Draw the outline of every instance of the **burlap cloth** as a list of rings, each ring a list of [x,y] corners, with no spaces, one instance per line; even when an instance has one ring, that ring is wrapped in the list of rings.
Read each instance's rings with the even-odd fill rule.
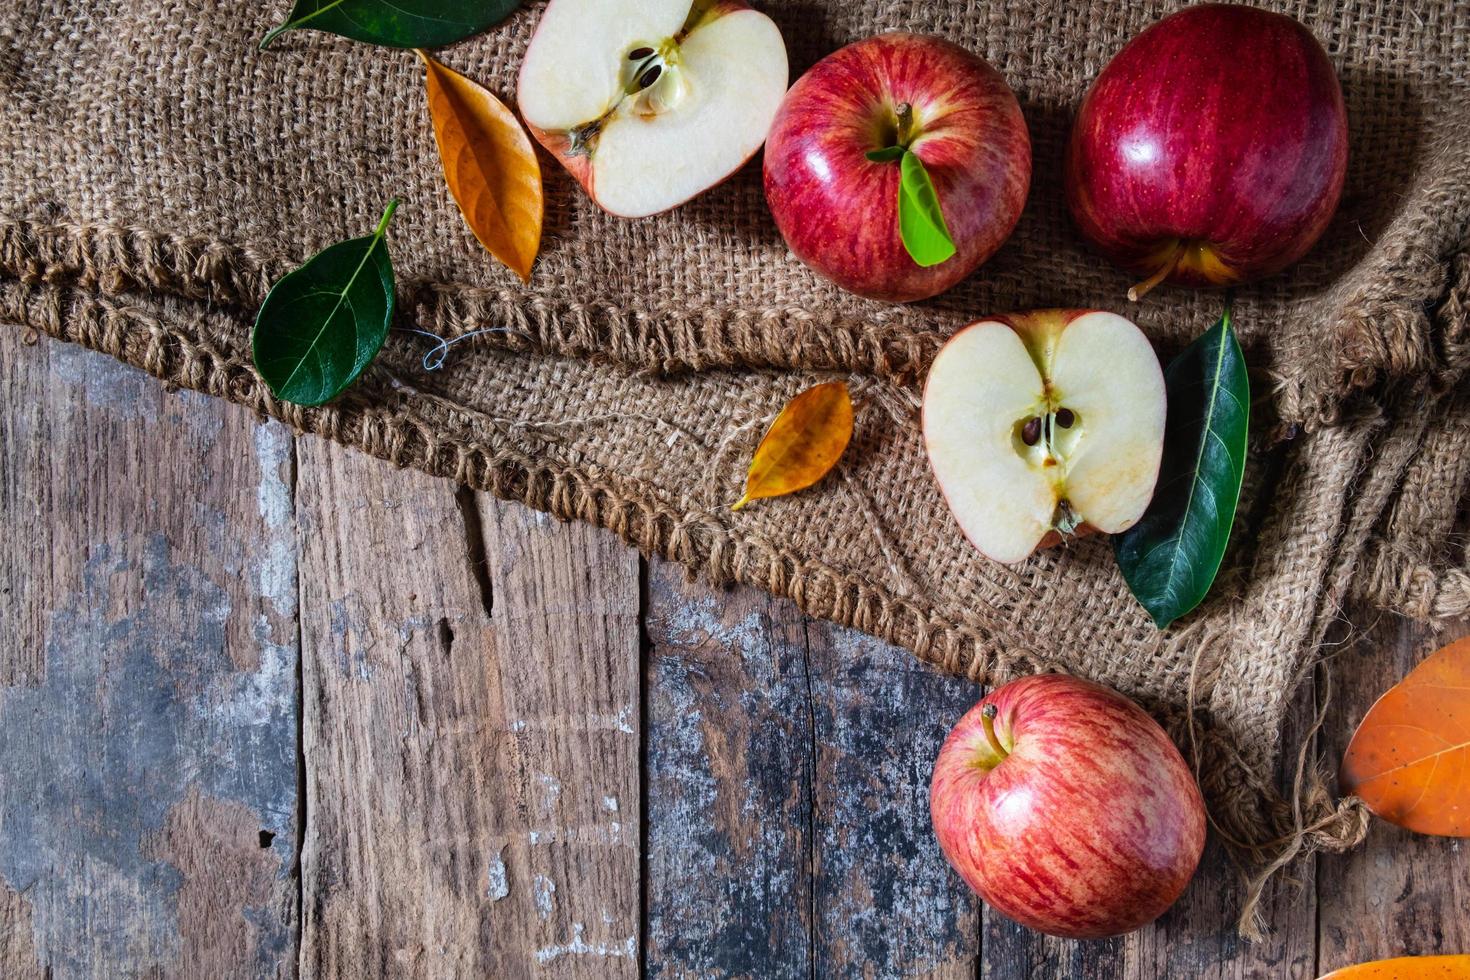
[[[1456,616],[1470,603],[1464,526],[1455,524],[1470,478],[1470,393],[1459,383],[1470,354],[1470,5],[1461,0],[1277,2],[1320,37],[1339,69],[1349,109],[1352,154],[1343,205],[1322,243],[1290,273],[1241,291],[1237,317],[1258,393],[1253,449],[1237,532],[1218,586],[1201,610],[1160,634],[1129,595],[1105,541],[1087,540],[1009,568],[985,561],[961,537],[927,471],[915,408],[927,360],[957,325],[984,313],[1040,306],[1101,306],[1135,317],[1166,358],[1219,315],[1221,296],[1166,289],[1125,310],[1127,277],[1086,251],[1068,224],[1058,181],[1067,124],[1087,83],[1128,38],[1179,4],[1171,2],[900,0],[764,3],[786,33],[794,74],[845,42],[891,28],[941,34],[987,57],[1018,91],[1035,145],[1034,189],[1015,236],[987,266],[941,299],[907,308],[862,301],[824,283],[789,255],[765,209],[756,162],[728,183],[667,215],[634,223],[605,216],[548,157],[545,250],[526,289],[476,245],[443,185],[415,58],[306,32],[259,53],[255,42],[289,5],[192,0],[7,0],[0,8],[0,319],[110,353],[173,383],[223,396],[367,452],[598,525],[720,581],[744,581],[795,599],[803,609],[909,647],[922,659],[982,681],[1045,668],[1075,671],[1136,695],[1167,720],[1197,764],[1218,830],[1244,854],[1264,861],[1312,825],[1307,845],[1354,839],[1362,816],[1307,785],[1300,820],[1273,789],[1285,705],[1351,596],[1423,618]],[[306,411],[274,401],[249,364],[252,315],[273,279],[331,241],[368,232],[391,195],[406,198],[389,236],[399,280],[400,324],[452,336],[490,325],[511,328],[455,347],[441,372],[423,370],[424,339],[396,332],[364,381],[332,407]],[[730,513],[765,421],[798,389],[831,376],[847,377],[861,404],[855,440],[839,470],[812,491]],[[541,5],[533,4],[487,35],[441,52],[445,61],[507,97]]]

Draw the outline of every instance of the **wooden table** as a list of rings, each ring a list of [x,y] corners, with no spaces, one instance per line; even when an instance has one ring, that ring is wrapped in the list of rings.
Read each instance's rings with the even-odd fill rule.
[[[1120,940],[1074,944],[1034,935],[983,909],[941,861],[927,825],[927,775],[944,732],[980,692],[866,636],[802,616],[791,604],[748,589],[716,591],[588,526],[569,524],[293,433],[236,407],[164,386],[107,358],[0,327],[0,599],[0,978],[37,977],[707,977],[1307,977],[1353,961],[1395,954],[1470,951],[1470,855],[1459,842],[1416,837],[1379,823],[1359,852],[1308,861],[1268,905],[1273,938],[1255,947],[1234,938],[1235,876],[1213,844],[1190,891],[1158,924]],[[1386,620],[1343,649],[1323,750],[1331,760],[1374,695],[1433,647],[1423,630]]]

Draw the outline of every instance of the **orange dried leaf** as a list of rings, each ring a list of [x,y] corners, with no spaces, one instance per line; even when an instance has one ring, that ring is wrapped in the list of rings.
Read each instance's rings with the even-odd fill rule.
[[[1358,795],[1375,815],[1418,833],[1459,837],[1470,837],[1470,640],[1468,636],[1437,651],[1377,700],[1359,726],[1346,751],[1339,776],[1345,792]]]
[[[853,426],[853,407],[845,382],[835,381],[818,385],[799,394],[787,404],[772,423],[757,449],[749,469],[744,496],[731,508],[737,511],[752,500],[785,495],[811,486],[828,473],[841,457],[850,440]]]
[[[1470,976],[1470,955],[1439,955],[1402,957],[1375,961],[1342,968],[1322,976],[1318,980],[1462,980]]]
[[[527,282],[540,245],[544,208],[541,170],[530,139],[512,111],[487,90],[429,57],[424,51],[417,51],[425,65],[428,105],[447,184],[465,220],[485,249]]]

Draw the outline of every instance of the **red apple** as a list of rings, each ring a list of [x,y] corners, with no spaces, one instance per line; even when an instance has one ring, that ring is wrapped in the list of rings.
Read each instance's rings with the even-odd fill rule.
[[[770,209],[787,244],[801,260],[842,287],[871,298],[903,302],[934,296],[961,280],[992,255],[1013,230],[1026,199],[1031,169],[1030,142],[1019,104],[1000,74],[979,57],[940,38],[893,32],[856,42],[819,61],[790,89],[768,134],[764,162],[765,190]],[[898,218],[899,162],[871,162],[867,152],[904,145],[922,161],[934,185],[943,216],[957,253],[937,265],[922,268],[908,253],[900,237]]]
[[[963,717],[949,735],[936,761],[931,787],[931,818],[943,853],[962,878],[989,904],[1024,926],[1065,938],[1098,938],[1129,932],[1157,918],[1178,898],[1193,875],[1203,850],[1206,823],[1202,799],[1190,770],[1162,728],[1134,702],[1100,685],[1063,675],[1041,675],[1012,682],[991,693]]]
[[[1129,293],[1135,299],[1162,281],[1194,286],[1229,285],[1272,275],[1302,257],[1324,232],[1341,196],[1348,153],[1344,103],[1337,77],[1321,45],[1305,27],[1289,17],[1246,6],[1211,4],[1187,8],[1156,23],[1125,46],[1104,69],[1085,96],[1070,138],[1065,179],[1069,207],[1081,232],[1112,260],[1144,280]]]

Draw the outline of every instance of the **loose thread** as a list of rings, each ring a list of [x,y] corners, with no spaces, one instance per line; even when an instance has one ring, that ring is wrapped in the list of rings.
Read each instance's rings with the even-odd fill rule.
[[[708,478],[705,484],[705,500],[708,507],[719,509],[726,477],[723,467],[724,460],[737,441],[741,439],[753,428],[765,421],[764,416],[756,415],[728,429],[724,435],[715,446],[710,455]]]
[[[1244,893],[1237,924],[1238,933],[1248,941],[1257,942],[1265,938],[1260,905],[1266,883],[1301,854],[1317,850],[1343,851],[1357,844],[1367,835],[1367,812],[1359,800],[1349,796],[1333,804],[1322,775],[1311,763],[1313,740],[1324,724],[1332,697],[1330,674],[1322,671],[1323,698],[1298,752],[1289,800],[1285,801],[1290,814],[1290,831],[1266,841],[1243,841],[1224,829],[1207,806],[1206,818],[1241,871]],[[1204,638],[1192,661],[1187,694],[1186,719],[1193,763],[1197,779],[1202,768],[1196,716],[1200,667],[1211,638]],[[1277,796],[1268,786],[1258,785],[1254,788],[1263,796]],[[1321,815],[1308,822],[1308,807]]]
[[[490,327],[476,330],[451,339],[447,339],[430,331],[414,328],[396,328],[401,332],[412,333],[435,340],[436,344],[424,354],[421,362],[425,371],[434,372],[442,368],[452,346],[481,335],[496,334],[512,334],[528,340],[534,340],[523,332],[512,328],[500,327]]]

